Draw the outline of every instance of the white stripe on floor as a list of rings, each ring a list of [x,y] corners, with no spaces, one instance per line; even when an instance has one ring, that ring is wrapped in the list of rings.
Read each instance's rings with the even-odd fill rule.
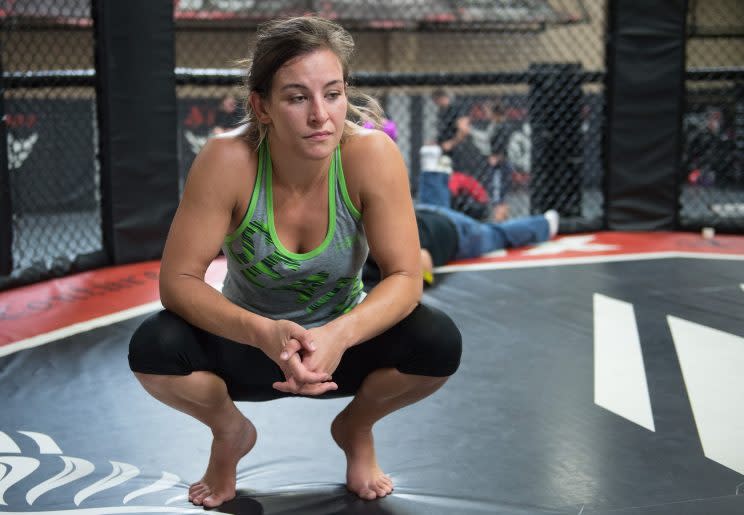
[[[57,340],[94,329],[112,324],[154,311],[162,309],[162,305],[160,301],[156,301],[89,320],[22,340],[5,345],[0,347],[0,357],[48,343]]]
[[[701,252],[689,252],[663,251],[661,252],[646,252],[604,255],[591,256],[563,257],[507,261],[487,262],[478,262],[474,263],[445,265],[434,268],[434,273],[447,273],[463,271],[475,271],[505,269],[515,269],[554,266],[568,266],[572,265],[630,261],[656,260],[658,259],[679,258],[726,260],[744,261],[744,255],[734,254],[717,254]]]
[[[598,405],[651,431],[655,430],[638,330],[632,304],[599,294],[594,294],[594,401]]]
[[[744,397],[744,338],[669,315],[668,320],[702,446],[706,457],[744,475],[744,446],[741,441],[744,434],[744,413],[741,408],[741,402]]]

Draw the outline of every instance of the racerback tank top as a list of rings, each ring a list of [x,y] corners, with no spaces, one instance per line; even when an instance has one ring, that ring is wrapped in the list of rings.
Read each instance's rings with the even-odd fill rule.
[[[361,271],[368,253],[368,246],[361,220],[361,214],[353,205],[348,194],[341,164],[340,146],[333,152],[328,175],[328,225],[325,238],[318,247],[309,252],[300,254],[289,252],[278,239],[274,221],[272,187],[272,167],[268,144],[265,140],[259,147],[257,175],[247,212],[240,226],[224,239],[223,250],[227,260],[227,272],[222,292],[229,300],[257,314],[273,319],[289,319],[307,328],[323,324],[348,311],[358,304],[364,296]]]

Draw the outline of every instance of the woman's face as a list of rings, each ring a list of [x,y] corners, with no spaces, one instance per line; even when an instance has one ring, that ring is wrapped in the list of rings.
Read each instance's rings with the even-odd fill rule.
[[[332,153],[340,141],[344,128],[347,112],[347,99],[342,67],[338,58],[331,50],[321,49],[295,58],[284,64],[275,74],[269,99],[262,103],[270,124],[269,135],[272,149],[294,153],[313,159],[325,159]]]

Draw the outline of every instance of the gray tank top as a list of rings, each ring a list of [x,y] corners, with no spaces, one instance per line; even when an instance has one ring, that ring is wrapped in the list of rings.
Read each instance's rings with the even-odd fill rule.
[[[300,254],[289,252],[278,239],[274,221],[272,187],[272,166],[267,141],[259,146],[257,176],[247,212],[240,226],[224,240],[223,250],[227,260],[227,272],[222,292],[229,300],[257,314],[273,319],[289,319],[307,328],[321,325],[350,310],[360,302],[364,296],[361,271],[368,253],[368,246],[361,220],[361,214],[353,205],[348,194],[342,168],[339,147],[333,153],[328,176],[328,224],[326,236],[321,244],[312,251]]]

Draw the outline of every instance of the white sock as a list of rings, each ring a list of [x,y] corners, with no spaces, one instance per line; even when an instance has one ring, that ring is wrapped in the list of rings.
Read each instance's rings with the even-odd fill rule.
[[[558,233],[559,221],[559,217],[560,219],[559,213],[555,210],[552,209],[545,212],[543,216],[545,217],[549,225],[549,237],[552,238]]]

